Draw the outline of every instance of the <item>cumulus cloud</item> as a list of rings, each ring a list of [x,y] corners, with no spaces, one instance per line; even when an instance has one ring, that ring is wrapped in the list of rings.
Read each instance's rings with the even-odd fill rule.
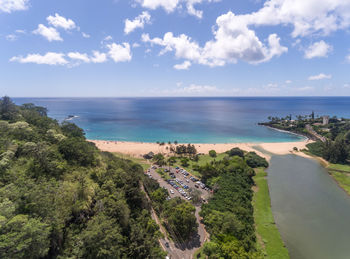
[[[153,9],[161,8],[165,9],[168,12],[173,12],[177,7],[180,2],[180,0],[135,0],[139,3],[144,7],[150,9],[155,10]]]
[[[6,38],[5,36],[6,40],[11,41],[16,41],[18,37],[16,37],[18,36],[14,34],[10,34],[6,36]]]
[[[28,9],[29,0],[0,0],[0,12],[3,12],[10,13],[14,11],[19,11]]]
[[[249,63],[256,64],[267,61],[288,51],[287,47],[281,46],[279,37],[275,34],[270,34],[267,40],[267,45],[260,41],[253,30],[249,29],[246,25],[237,23],[236,16],[231,12],[217,18],[217,28],[213,33],[215,38],[209,41],[202,47],[188,36],[183,34],[177,37],[170,32],[166,33],[162,38],[153,38],[152,40],[148,34],[142,34],[142,41],[147,42],[153,45],[159,45],[164,47],[160,53],[161,55],[170,51],[174,51],[176,58],[184,59],[190,61],[200,64],[211,66],[223,66],[228,63],[236,63],[239,59]]]
[[[75,52],[70,52],[66,54],[62,53],[49,52],[44,55],[36,54],[29,54],[25,57],[21,56],[15,56],[10,59],[11,62],[28,63],[40,64],[51,65],[66,65],[69,67],[73,67],[79,65],[83,63],[102,63],[107,62],[108,58],[106,53],[102,53],[98,51],[93,51],[91,56],[85,53]]]
[[[350,1],[346,0],[306,0],[267,0],[261,9],[250,14],[242,15],[237,16],[241,23],[252,25],[291,25],[295,28],[292,33],[292,37],[304,36],[316,33],[327,35],[336,30],[347,28],[350,24]]]
[[[92,37],[88,34],[84,32],[82,32],[82,36],[85,38],[89,38]]]
[[[91,61],[94,63],[103,63],[107,61],[107,55],[105,53],[101,53],[98,51],[93,51],[93,56],[91,57]]]
[[[120,44],[112,43],[113,44],[108,44],[106,47],[109,49],[108,54],[111,59],[115,62],[117,63],[120,62],[126,62],[131,61],[132,57],[132,55],[130,49],[130,44],[128,43],[124,43]]]
[[[125,20],[125,24],[124,33],[127,34],[131,33],[133,31],[138,28],[142,28],[143,29],[145,24],[150,24],[151,22],[151,15],[146,11],[143,12],[133,20],[132,21],[128,19]]]
[[[319,73],[321,74],[311,76],[307,79],[312,81],[315,80],[331,79],[332,77],[332,75],[330,74],[326,75],[328,74]]]
[[[63,57],[66,56],[62,53],[59,53],[49,52],[44,55],[36,54],[29,54],[25,57],[19,56],[14,57],[10,59],[11,62],[28,63],[40,64],[53,65],[64,65],[68,64],[68,61]]]
[[[47,19],[48,23],[56,28],[62,28],[65,30],[71,30],[77,28],[75,23],[73,20],[65,18],[66,17],[60,16],[60,15],[56,13],[55,16],[48,16]]]
[[[188,14],[195,16],[201,19],[203,15],[203,11],[195,9],[195,5],[200,4],[206,2],[210,3],[213,2],[218,2],[222,0],[136,0],[136,2],[140,3],[143,7],[154,10],[155,9],[159,8],[163,8],[166,12],[170,13],[178,9],[186,8]]]
[[[192,64],[191,63],[190,61],[184,61],[183,63],[174,65],[174,68],[177,70],[188,70]]]
[[[87,54],[83,53],[75,52],[71,52],[66,55],[71,59],[74,60],[81,62],[88,63],[90,62],[90,59]]]
[[[305,51],[305,55],[303,56],[307,59],[310,59],[318,57],[327,57],[329,52],[332,51],[333,47],[328,44],[322,40],[318,42],[316,42],[308,47]]]
[[[33,34],[41,35],[49,41],[63,41],[63,40],[60,35],[60,34],[55,28],[51,27],[47,27],[44,25],[43,24],[39,24],[37,29],[33,31]]]

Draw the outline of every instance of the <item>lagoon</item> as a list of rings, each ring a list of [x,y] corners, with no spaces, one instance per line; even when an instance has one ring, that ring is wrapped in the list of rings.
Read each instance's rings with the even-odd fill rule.
[[[271,198],[272,208],[276,223],[278,227],[292,259],[348,259],[350,256],[350,226],[349,222],[350,214],[350,198],[342,189],[338,187],[335,181],[329,176],[327,171],[316,161],[293,155],[287,155],[283,156],[273,156],[270,162],[270,167],[268,170],[268,180]]]

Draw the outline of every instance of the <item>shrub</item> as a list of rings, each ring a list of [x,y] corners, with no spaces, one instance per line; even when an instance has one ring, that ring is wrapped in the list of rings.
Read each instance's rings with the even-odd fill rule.
[[[215,158],[217,155],[216,151],[214,150],[210,150],[209,153],[210,157],[211,157]]]
[[[254,152],[249,152],[245,157],[245,159],[248,165],[253,168],[264,167],[268,167],[268,163],[265,158],[261,157]]]

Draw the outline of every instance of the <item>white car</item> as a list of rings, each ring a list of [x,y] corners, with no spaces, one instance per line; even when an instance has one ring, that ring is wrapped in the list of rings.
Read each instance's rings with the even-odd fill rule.
[[[172,190],[169,191],[171,192],[169,193],[174,194],[174,191]]]

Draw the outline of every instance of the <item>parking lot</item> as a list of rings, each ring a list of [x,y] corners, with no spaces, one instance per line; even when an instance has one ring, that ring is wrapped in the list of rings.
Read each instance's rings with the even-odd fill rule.
[[[147,174],[158,182],[160,186],[168,190],[169,196],[170,198],[177,197],[181,197],[181,198],[189,201],[193,199],[193,193],[199,193],[201,198],[201,202],[206,202],[211,193],[210,189],[200,182],[200,180],[187,172],[187,171],[181,168],[167,167],[169,166],[159,167],[154,165],[145,173]],[[157,170],[162,170],[170,179],[166,180],[161,177]]]

